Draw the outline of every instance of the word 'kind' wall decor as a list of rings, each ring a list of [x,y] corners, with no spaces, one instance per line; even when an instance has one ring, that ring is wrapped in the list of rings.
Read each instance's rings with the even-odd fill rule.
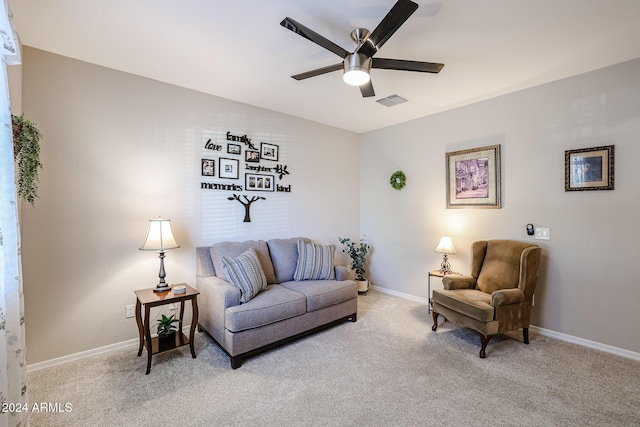
[[[251,222],[250,213],[250,207],[255,201],[266,200],[264,192],[274,192],[291,193],[291,184],[286,183],[290,173],[287,165],[279,162],[280,146],[265,142],[254,142],[246,135],[234,135],[228,130],[225,142],[215,142],[210,138],[204,142],[203,153],[201,161],[201,190],[228,191],[234,193],[226,199],[240,202],[245,207],[245,214],[243,222]],[[237,194],[241,192],[258,192],[262,194]]]

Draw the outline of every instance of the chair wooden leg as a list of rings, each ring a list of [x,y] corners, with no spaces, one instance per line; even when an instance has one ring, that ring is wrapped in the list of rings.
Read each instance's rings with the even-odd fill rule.
[[[486,354],[485,350],[487,345],[493,336],[493,335],[486,336],[482,334],[480,334],[481,344],[481,349],[479,355],[479,357],[483,359],[486,358]]]
[[[528,328],[523,328],[523,340],[525,344],[529,344],[529,333]]]
[[[434,323],[431,329],[433,330],[431,331],[435,331],[437,330],[438,322],[438,318],[439,314],[437,312],[433,311],[432,310],[432,315]]]

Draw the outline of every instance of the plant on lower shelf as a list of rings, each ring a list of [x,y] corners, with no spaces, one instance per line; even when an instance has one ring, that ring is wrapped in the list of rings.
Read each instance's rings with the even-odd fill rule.
[[[348,253],[351,259],[351,269],[355,272],[357,281],[362,281],[366,280],[365,275],[365,268],[366,256],[369,251],[370,247],[365,241],[364,239],[360,239],[359,243],[354,242],[347,238],[343,238],[339,237],[338,240],[344,246],[342,251]]]
[[[157,328],[157,333],[160,338],[168,336],[177,331],[177,327],[173,324],[180,321],[175,318],[175,314],[168,317],[162,313],[162,318],[158,321]]]

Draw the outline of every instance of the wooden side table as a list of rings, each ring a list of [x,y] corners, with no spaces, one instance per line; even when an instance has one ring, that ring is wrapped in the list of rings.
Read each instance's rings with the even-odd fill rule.
[[[434,271],[429,271],[428,276],[428,313],[432,313],[432,307],[431,286],[430,281],[431,277],[437,277],[444,278],[445,276],[446,275],[439,270],[432,270]],[[459,275],[461,274],[456,272],[452,272],[447,274],[445,274],[450,276],[453,275]]]
[[[149,374],[151,365],[152,355],[190,344],[191,356],[196,359],[194,344],[194,338],[198,317],[197,296],[200,292],[184,283],[173,286],[186,286],[186,292],[182,294],[174,294],[173,289],[163,292],[154,292],[154,288],[143,289],[134,291],[137,297],[136,306],[136,320],[138,328],[140,341],[138,355],[141,356],[143,348],[147,347],[147,361],[146,374]],[[150,324],[150,312],[152,307],[175,303],[180,302],[179,325],[178,330],[175,335],[175,339],[161,340],[157,337],[151,337]],[[192,301],[192,318],[189,339],[182,332],[184,308],[185,301]],[[144,306],[144,321],[142,318],[142,306]]]

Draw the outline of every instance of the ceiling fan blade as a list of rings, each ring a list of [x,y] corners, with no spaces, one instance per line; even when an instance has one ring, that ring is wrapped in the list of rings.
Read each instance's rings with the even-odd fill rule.
[[[324,67],[306,72],[295,75],[291,77],[297,80],[301,80],[320,75],[335,71],[342,70],[343,68],[343,63],[333,65]]]
[[[344,58],[350,53],[341,47],[300,23],[287,16],[280,24],[283,27],[292,31],[341,57]]]
[[[418,61],[377,58],[372,58],[372,68],[383,69],[387,69],[409,71],[433,73],[439,73],[444,66],[444,64]]]
[[[369,82],[363,85],[359,86],[363,97],[371,97],[375,96],[375,94],[371,80],[369,80]]]
[[[397,2],[383,19],[367,39],[363,45],[358,49],[358,53],[364,54],[370,57],[374,55],[382,46],[404,23],[415,11],[419,5],[409,0],[398,0]]]

